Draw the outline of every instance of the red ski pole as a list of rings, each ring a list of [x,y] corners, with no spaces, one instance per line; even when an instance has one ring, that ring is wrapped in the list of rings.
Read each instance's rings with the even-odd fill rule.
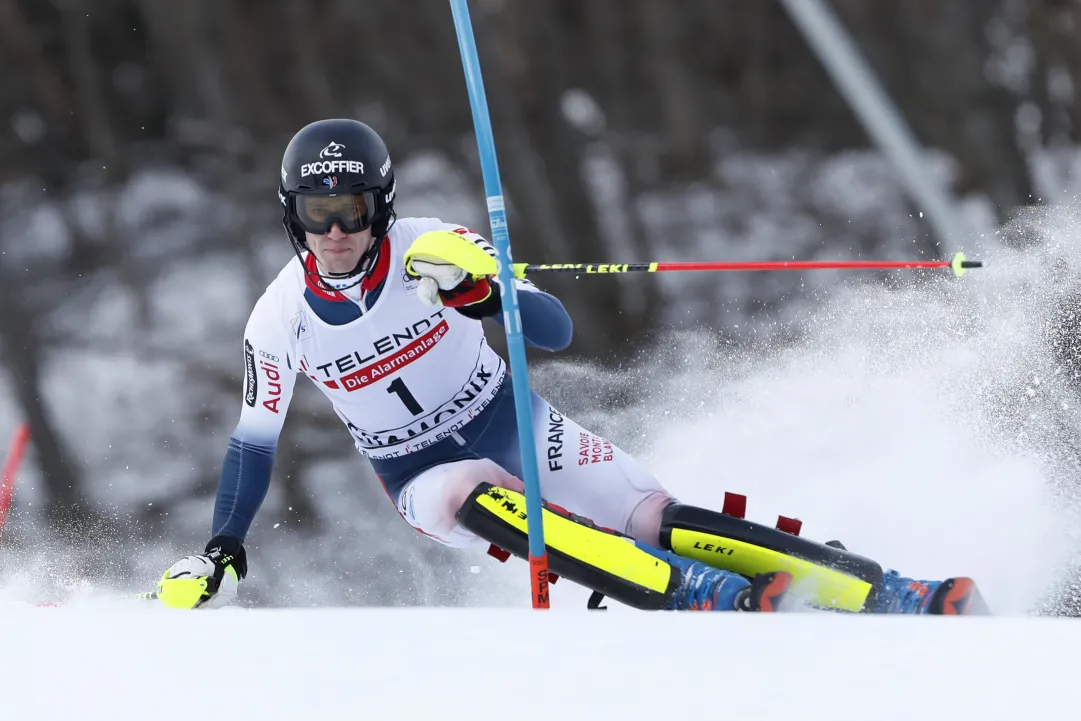
[[[523,278],[528,274],[543,272],[569,272],[589,274],[605,274],[635,272],[711,271],[763,271],[841,269],[864,270],[915,269],[933,269],[950,268],[959,278],[968,269],[982,267],[982,262],[966,260],[964,254],[959,253],[951,260],[917,261],[770,261],[748,262],[670,262],[624,263],[533,264],[517,263],[513,266],[516,277]]]

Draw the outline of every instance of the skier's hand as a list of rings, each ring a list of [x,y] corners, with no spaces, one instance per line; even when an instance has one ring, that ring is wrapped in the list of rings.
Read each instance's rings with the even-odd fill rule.
[[[167,569],[158,583],[157,596],[167,607],[188,609],[222,607],[236,598],[239,579],[244,577],[247,571],[246,554],[238,539],[227,537],[216,537],[208,543],[204,554],[184,557]]]
[[[468,238],[448,230],[428,231],[417,237],[405,254],[405,269],[411,276],[419,278],[418,297],[428,305],[459,308],[483,302],[491,296],[493,291],[491,279],[498,271],[495,259]]]

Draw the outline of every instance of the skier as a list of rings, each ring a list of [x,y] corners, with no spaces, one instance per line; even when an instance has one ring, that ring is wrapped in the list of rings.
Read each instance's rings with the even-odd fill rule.
[[[246,325],[243,342],[245,376],[240,417],[225,454],[214,509],[211,538],[202,554],[187,556],[171,566],[158,582],[158,597],[170,607],[217,607],[231,602],[248,570],[244,540],[269,487],[277,439],[288,409],[297,374],[304,374],[325,394],[406,522],[437,541],[455,548],[502,548],[524,558],[527,540],[514,397],[505,362],[487,345],[481,319],[503,322],[495,251],[488,241],[470,229],[433,218],[396,218],[394,169],[384,141],[368,126],[351,118],[315,121],[298,131],[284,150],[279,189],[284,225],[295,254],[257,302]],[[747,577],[711,566],[679,543],[681,529],[708,536],[720,514],[680,503],[649,472],[617,446],[579,426],[534,392],[531,397],[551,570],[639,609],[775,611],[793,579],[784,569]],[[890,572],[881,580],[869,611],[908,613],[948,613],[961,611],[974,586],[969,578],[917,582]],[[573,323],[559,300],[523,279],[516,280],[523,334],[528,344],[554,353],[569,346]]]

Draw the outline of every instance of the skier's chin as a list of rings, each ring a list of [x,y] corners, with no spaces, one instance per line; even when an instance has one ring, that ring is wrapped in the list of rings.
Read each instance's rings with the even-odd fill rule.
[[[324,272],[335,275],[342,274],[347,274],[353,271],[360,259],[360,253],[353,249],[343,249],[339,250],[323,249],[319,256],[320,264],[323,268]]]

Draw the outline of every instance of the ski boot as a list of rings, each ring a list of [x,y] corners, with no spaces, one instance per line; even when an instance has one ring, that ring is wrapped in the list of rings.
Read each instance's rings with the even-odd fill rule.
[[[740,611],[749,612],[776,612],[792,581],[792,574],[782,571],[760,574],[751,580],[732,572],[717,569],[704,563],[696,561],[645,544],[637,543],[643,550],[667,562],[681,571],[681,582],[668,601],[666,610]]]
[[[922,581],[900,576],[897,571],[891,570],[884,573],[882,587],[877,597],[877,602],[871,613],[950,615],[987,615],[989,611],[974,581],[967,577],[955,577],[940,581]]]

